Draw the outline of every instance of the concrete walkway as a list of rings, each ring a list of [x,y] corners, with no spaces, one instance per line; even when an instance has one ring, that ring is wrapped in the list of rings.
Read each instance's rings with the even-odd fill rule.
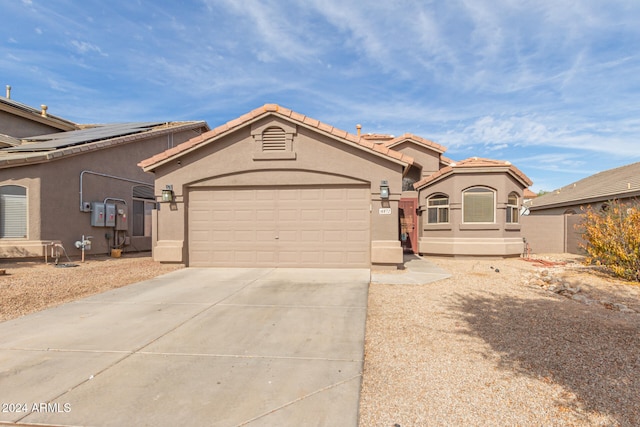
[[[356,426],[362,370],[369,270],[245,269],[184,269],[160,277],[12,320],[0,324],[0,422],[15,422],[21,425],[91,426],[246,426]]]
[[[408,284],[426,284],[451,277],[449,273],[421,256],[410,254],[404,254],[404,269],[402,270],[388,272],[382,271],[372,271],[371,278],[371,283],[399,285]]]

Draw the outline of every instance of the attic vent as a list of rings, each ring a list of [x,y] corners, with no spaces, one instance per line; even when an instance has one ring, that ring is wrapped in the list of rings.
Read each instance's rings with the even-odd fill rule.
[[[287,151],[287,146],[285,130],[279,127],[270,127],[265,129],[262,135],[262,151],[265,152],[283,151]]]

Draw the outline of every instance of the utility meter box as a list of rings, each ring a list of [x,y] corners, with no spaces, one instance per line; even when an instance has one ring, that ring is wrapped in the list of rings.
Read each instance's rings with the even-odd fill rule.
[[[128,230],[128,223],[129,221],[127,209],[120,206],[119,206],[117,210],[116,224],[115,229],[118,230]]]
[[[115,227],[116,225],[116,205],[114,204],[106,203],[105,206],[105,226],[108,227]]]
[[[101,202],[91,202],[91,226],[98,227],[105,227],[105,204]]]

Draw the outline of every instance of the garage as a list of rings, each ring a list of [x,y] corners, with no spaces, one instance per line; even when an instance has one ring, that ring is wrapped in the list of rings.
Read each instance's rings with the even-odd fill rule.
[[[153,259],[160,262],[182,263],[192,267],[277,267],[394,269],[403,262],[403,251],[399,237],[398,203],[402,193],[403,179],[413,163],[413,158],[293,111],[274,104],[268,104],[141,162],[143,170],[154,174],[158,208],[152,213]]]
[[[347,185],[317,185],[313,186],[236,187],[206,187],[190,188],[188,195],[188,265],[196,267],[313,267],[336,268],[370,268],[370,233],[371,215],[370,210],[371,192],[369,186]]]

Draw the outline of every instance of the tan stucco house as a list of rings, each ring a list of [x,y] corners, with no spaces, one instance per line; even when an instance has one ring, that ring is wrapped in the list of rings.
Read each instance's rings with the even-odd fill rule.
[[[92,235],[89,253],[108,253],[113,248],[135,251],[151,249],[151,211],[156,205],[153,192],[153,179],[136,165],[139,161],[186,141],[209,130],[205,122],[169,122],[127,123],[100,125],[79,125],[47,114],[45,110],[37,110],[0,96],[0,216],[0,257],[39,257],[51,252],[54,245],[61,245],[69,256],[81,253],[74,243]]]
[[[523,220],[523,235],[527,240],[530,250],[537,253],[551,252],[585,254],[581,246],[585,243],[581,238],[580,224],[582,220],[583,209],[590,208],[597,210],[606,208],[612,200],[616,200],[625,203],[640,203],[640,161],[631,164],[603,171],[587,177],[530,200],[525,204],[528,214]]]
[[[518,223],[523,191],[532,182],[512,164],[484,159],[470,159],[457,163],[443,156],[445,147],[409,133],[397,138],[352,134],[275,104],[267,104],[223,125],[141,162],[142,170],[155,173],[155,195],[161,208],[154,211],[153,256],[157,261],[185,263],[190,266],[287,267],[335,267],[394,268],[402,263],[404,251],[453,255],[519,255],[523,248]]]

